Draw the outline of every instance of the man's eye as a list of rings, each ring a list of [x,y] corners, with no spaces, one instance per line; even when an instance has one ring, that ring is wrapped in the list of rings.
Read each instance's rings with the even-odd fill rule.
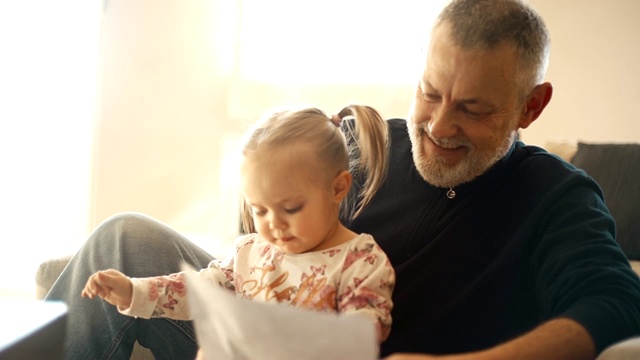
[[[299,212],[303,207],[302,205],[291,208],[287,208],[286,207],[285,212],[289,214],[293,214]]]
[[[461,106],[460,109],[462,112],[473,117],[479,117],[485,114],[482,112],[474,111],[464,106]]]
[[[440,101],[441,97],[439,95],[431,93],[421,93],[421,95],[422,99],[426,101],[433,102]]]

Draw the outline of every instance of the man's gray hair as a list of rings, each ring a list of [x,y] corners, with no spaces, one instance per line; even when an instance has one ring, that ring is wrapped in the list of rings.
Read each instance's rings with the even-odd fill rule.
[[[453,0],[449,5],[445,7],[437,19],[435,26],[446,24],[450,26],[451,35],[458,46],[469,49],[476,48],[491,49],[503,44],[513,44],[519,52],[521,72],[519,81],[522,91],[528,94],[534,86],[543,82],[548,63],[550,43],[549,34],[542,18],[529,6],[520,0]]]

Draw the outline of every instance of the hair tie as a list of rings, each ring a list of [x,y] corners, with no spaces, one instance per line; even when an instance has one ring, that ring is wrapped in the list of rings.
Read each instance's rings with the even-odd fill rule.
[[[340,116],[336,115],[332,115],[330,118],[330,120],[336,127],[340,127],[341,126],[342,118]]]

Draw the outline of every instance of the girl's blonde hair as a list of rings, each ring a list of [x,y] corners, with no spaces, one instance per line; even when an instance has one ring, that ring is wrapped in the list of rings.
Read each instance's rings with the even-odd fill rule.
[[[369,106],[355,105],[348,105],[341,110],[337,116],[329,117],[322,111],[316,108],[281,110],[271,112],[261,118],[247,134],[242,150],[243,156],[252,158],[273,150],[278,147],[287,147],[294,143],[309,144],[311,149],[315,149],[320,168],[323,173],[321,179],[330,180],[341,171],[346,170],[350,171],[356,184],[360,179],[363,183],[359,191],[353,186],[341,207],[340,214],[342,219],[352,220],[359,215],[370,202],[382,183],[387,171],[389,138],[387,125],[377,111]],[[250,210],[244,199],[241,203],[243,229],[245,233],[256,232]]]

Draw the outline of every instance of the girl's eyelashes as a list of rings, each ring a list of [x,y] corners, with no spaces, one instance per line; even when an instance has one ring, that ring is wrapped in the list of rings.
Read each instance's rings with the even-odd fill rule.
[[[285,208],[285,212],[289,214],[293,214],[298,212],[303,209],[303,205],[300,205],[293,208]]]
[[[253,208],[254,209],[252,209],[255,216],[261,216],[266,214],[266,210]]]
[[[292,208],[284,208],[284,211],[288,214],[294,214],[302,210],[303,209],[303,205],[299,205]],[[266,209],[253,208],[252,210],[254,215],[257,216],[264,216],[269,211]]]

